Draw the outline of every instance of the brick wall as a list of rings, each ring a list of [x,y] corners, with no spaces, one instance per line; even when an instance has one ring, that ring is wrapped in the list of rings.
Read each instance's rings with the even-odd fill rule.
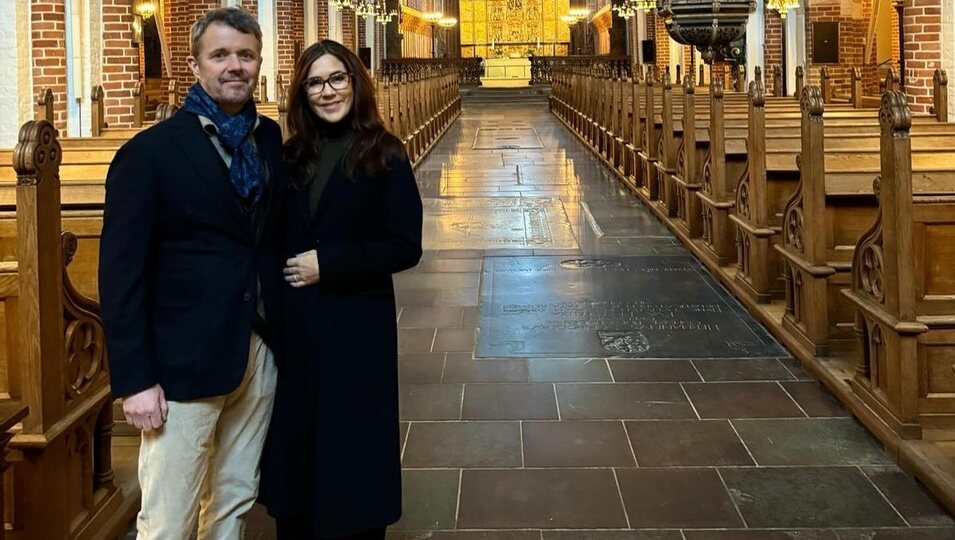
[[[767,94],[772,95],[775,89],[773,83],[772,72],[773,66],[780,66],[782,69],[783,59],[783,42],[782,38],[783,28],[783,22],[781,17],[777,11],[773,10],[766,10],[764,19],[765,21],[764,36],[765,40],[764,53],[764,59],[765,65],[761,66],[763,70],[764,87]],[[796,83],[792,81],[791,86],[793,89]]]
[[[665,26],[664,18],[651,13],[647,15],[647,29],[655,29],[654,35],[656,60],[654,70],[658,77],[662,77],[665,69],[669,64],[670,58],[669,35]]]
[[[941,0],[906,0],[903,10],[903,20],[905,71],[905,90],[913,113],[927,114],[932,103],[933,75],[936,68],[941,67]],[[947,44],[950,48],[953,44]]]
[[[195,82],[195,78],[185,61],[191,53],[191,27],[199,17],[207,11],[221,6],[221,0],[165,0],[164,5],[164,22],[170,54],[170,61],[172,73],[172,78],[179,81],[179,101],[181,101],[189,87]],[[169,79],[164,70],[163,79],[163,92],[165,93]]]
[[[34,102],[44,88],[51,88],[54,95],[54,125],[63,132],[66,128],[67,104],[66,34],[65,17],[65,6],[63,0],[33,0],[31,7],[31,25],[33,52],[33,90]]]
[[[349,8],[342,9],[342,29],[343,45],[357,54],[357,41],[356,15],[353,9]]]
[[[868,16],[871,11],[871,0],[854,0],[844,5],[838,2],[834,3],[809,4],[809,18],[811,23],[820,22],[837,22],[839,26],[839,62],[835,64],[817,64],[812,57],[813,27],[810,23],[807,38],[807,46],[810,56],[807,80],[810,84],[820,84],[820,68],[824,65],[829,68],[832,84],[836,92],[848,94],[851,88],[851,68],[862,67],[868,23]]]
[[[357,30],[356,47],[355,51],[357,52],[359,48],[366,46],[367,34],[366,27],[366,23],[365,19],[359,17],[357,20]]]
[[[140,69],[139,47],[132,44],[131,24],[133,19],[132,7],[128,0],[102,0],[103,16],[103,36],[102,83],[105,95],[105,121],[109,127],[128,127],[132,125],[133,117],[133,98],[132,93],[139,79]]]
[[[276,0],[276,34],[278,38],[276,65],[276,70],[286,83],[290,82],[293,74],[295,59],[296,43],[304,45],[304,6],[302,0]],[[318,11],[322,12],[321,1]],[[327,3],[324,11],[327,13]],[[305,51],[303,47],[299,52]],[[325,34],[327,35],[327,26]]]
[[[317,5],[317,12],[318,30],[317,35],[319,40],[326,39],[329,37],[329,27],[328,4],[328,0],[318,0]]]

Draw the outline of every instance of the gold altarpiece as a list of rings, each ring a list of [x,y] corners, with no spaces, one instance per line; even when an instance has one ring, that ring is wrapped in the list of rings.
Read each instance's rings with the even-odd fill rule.
[[[569,27],[559,19],[569,11],[569,0],[460,0],[461,56],[490,58],[534,55],[543,56],[567,55],[570,38]]]

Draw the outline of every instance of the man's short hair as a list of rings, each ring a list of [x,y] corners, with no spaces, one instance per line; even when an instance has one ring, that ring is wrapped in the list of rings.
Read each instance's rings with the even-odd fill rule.
[[[199,58],[200,39],[209,26],[216,23],[225,25],[246,34],[252,34],[262,45],[262,31],[256,19],[244,9],[235,6],[214,9],[208,12],[194,23],[191,33],[191,53],[194,58]]]

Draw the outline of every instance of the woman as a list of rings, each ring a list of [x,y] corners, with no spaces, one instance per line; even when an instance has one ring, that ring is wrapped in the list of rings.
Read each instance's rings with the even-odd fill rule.
[[[290,181],[285,240],[289,258],[285,266],[284,336],[275,406],[262,464],[261,499],[276,520],[278,539],[346,538],[368,540],[384,538],[385,528],[401,516],[400,459],[397,378],[397,334],[392,274],[415,266],[421,257],[422,205],[411,167],[400,140],[385,130],[377,108],[372,80],[356,55],[338,43],[326,39],[308,48],[296,64],[290,95],[286,152]]]

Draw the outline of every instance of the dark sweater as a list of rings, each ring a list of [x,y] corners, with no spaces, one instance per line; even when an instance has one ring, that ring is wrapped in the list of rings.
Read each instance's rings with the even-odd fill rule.
[[[329,178],[334,169],[339,166],[351,146],[355,136],[354,132],[349,126],[343,129],[335,130],[329,133],[327,138],[323,142],[318,164],[315,171],[315,175],[309,186],[308,200],[310,216],[314,217],[320,200]],[[348,126],[345,121],[339,123]]]

